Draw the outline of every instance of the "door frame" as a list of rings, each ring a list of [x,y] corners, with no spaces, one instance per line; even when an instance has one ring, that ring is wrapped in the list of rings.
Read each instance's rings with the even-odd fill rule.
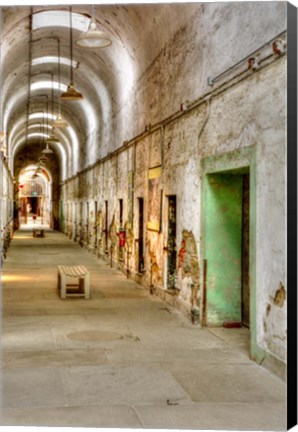
[[[256,286],[256,241],[257,237],[256,224],[257,210],[256,206],[257,198],[256,167],[256,146],[243,147],[244,148],[218,155],[207,157],[201,160],[201,227],[200,268],[204,269],[204,260],[206,253],[206,216],[205,205],[207,189],[207,174],[222,174],[230,172],[234,170],[240,173],[241,169],[245,169],[249,168],[250,176],[250,181],[249,186],[250,190],[249,213],[249,264],[250,286],[250,354],[251,358],[260,363],[265,357],[264,351],[257,343],[257,309]],[[204,272],[201,272],[201,287],[205,286],[204,276]],[[205,302],[203,298],[202,305],[201,316],[204,316],[203,306]]]

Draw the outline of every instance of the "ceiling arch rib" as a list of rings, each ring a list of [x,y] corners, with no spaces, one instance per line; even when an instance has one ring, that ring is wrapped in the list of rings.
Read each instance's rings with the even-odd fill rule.
[[[75,129],[70,124],[69,128],[69,136],[67,140],[64,134],[64,141],[68,141],[72,149],[71,153],[71,162],[72,168],[70,171],[71,175],[77,171],[77,162],[79,151],[79,139],[78,134]],[[32,97],[31,112],[29,115],[29,120],[35,117],[39,117],[40,121],[47,117],[47,114],[40,109],[39,108],[40,113],[31,113],[35,108],[34,100],[35,94],[33,94],[39,90],[45,90],[44,86],[36,86],[41,88],[35,88],[32,92]],[[20,93],[18,96],[10,100],[7,108],[6,115],[9,116],[10,112],[14,111],[17,104],[21,105],[20,98]],[[9,135],[8,148],[13,148],[14,136],[18,128],[14,124],[11,129],[11,133]],[[27,117],[25,111],[26,105],[26,92],[24,89],[23,94],[23,116]],[[51,107],[49,108],[48,118],[52,120],[55,119],[58,113],[54,111],[54,117],[50,111]],[[46,88],[53,84],[49,81],[46,85]],[[58,82],[56,86],[58,86]],[[39,106],[40,108],[40,101]]]
[[[60,142],[56,142],[58,143],[52,144],[52,145],[56,151],[57,154],[60,162],[61,178],[62,181],[66,179],[67,177],[66,167],[67,161],[67,157],[66,152],[64,148]],[[15,159],[15,157],[19,149],[20,150],[26,143],[26,137],[23,136],[16,144],[12,153],[12,159]],[[28,144],[30,145],[30,142],[35,142],[31,140]]]
[[[73,127],[70,125],[66,129],[62,130],[55,129],[57,130],[60,137],[61,134],[62,138],[61,141],[66,143],[68,146],[69,163],[68,164],[68,173],[70,176],[75,174],[77,171],[78,160],[77,162],[79,146],[77,134]],[[14,125],[11,131],[10,138],[9,147],[13,149],[16,141],[19,136],[19,132],[21,129],[21,133],[25,134],[26,130],[26,124],[27,120],[25,114],[23,114]],[[46,113],[39,111],[31,113],[29,116],[29,128],[35,125],[40,125],[45,121]],[[56,118],[52,114],[48,114],[48,118],[52,119]],[[52,126],[44,124],[44,126],[50,130]]]
[[[77,146],[72,146],[73,142],[77,137],[71,133],[71,131],[64,131],[56,129],[56,134],[61,144],[64,149],[67,161],[66,176],[72,176],[75,172],[77,161],[76,152],[75,150]],[[26,118],[23,118],[22,124],[19,124],[19,130],[15,133],[14,140],[12,144],[12,150],[14,156],[20,147],[24,142],[21,138],[26,136]],[[35,137],[39,137],[43,139],[48,139],[52,128],[48,125],[44,125],[47,130],[44,134],[40,133],[40,128],[41,122],[34,123],[29,124],[29,133],[28,135],[29,143],[31,138]],[[45,146],[45,142],[41,142],[41,148],[44,143]],[[68,137],[66,134],[68,133]],[[42,117],[39,118],[42,119]]]
[[[85,97],[85,101],[74,106],[67,106],[61,103],[61,111],[64,117],[68,114],[67,121],[74,126],[71,134],[77,138],[79,157],[72,157],[73,161],[82,160],[78,170],[98,159],[121,144],[121,131],[126,129],[127,125],[122,121],[117,121],[117,130],[115,130],[115,116],[119,116],[120,110],[126,108],[125,101],[131,94],[131,90],[136,82],[138,69],[140,65],[136,57],[137,40],[133,37],[135,28],[133,24],[137,16],[139,25],[143,28],[142,19],[135,7],[129,13],[121,7],[107,6],[104,10],[100,24],[104,24],[104,30],[112,35],[113,43],[111,48],[104,49],[87,51],[74,45],[74,57],[78,67],[75,71],[75,84]],[[47,37],[58,37],[61,41],[61,82],[67,86],[69,77],[69,10],[65,7],[55,7],[56,11],[49,7],[33,7],[32,22],[33,39],[40,39],[40,43],[32,44],[32,71],[39,71],[42,75],[42,68],[53,68],[58,63],[56,42],[50,43],[41,41]],[[16,38],[13,43],[16,55],[9,57],[10,63],[20,69],[21,73],[16,77],[11,77],[8,92],[8,102],[14,96],[14,92],[20,93],[23,89],[27,90],[26,84],[28,80],[28,59],[23,53],[26,39]],[[90,6],[75,6],[78,12],[73,11],[73,19],[74,41],[81,32],[87,30],[90,20],[89,16],[84,15],[90,13]],[[20,104],[13,105],[6,113],[6,121],[11,131],[21,112],[26,110],[25,98],[21,108]],[[31,12],[30,8],[26,8],[27,12],[22,11],[22,20],[15,21],[20,31],[25,32],[24,22]],[[42,81],[42,76],[38,78],[34,77],[33,83]],[[24,76],[21,83],[17,83],[20,76]],[[34,110],[37,104],[33,102],[31,106]],[[111,17],[111,10],[115,10],[115,14]],[[8,78],[8,67],[6,67],[6,78]],[[58,93],[56,89],[55,94],[55,103]],[[97,17],[100,8],[96,8]],[[46,90],[40,88],[37,92]],[[7,57],[10,50],[6,50]],[[10,67],[10,71],[16,69]],[[34,84],[40,86],[43,84]]]
[[[67,117],[70,125],[74,118],[81,119],[87,130],[91,131],[88,144],[90,145],[90,148],[96,148],[96,143],[90,142],[94,140],[94,136],[96,136],[96,131],[100,129],[100,116],[98,113],[99,108],[96,105],[91,103],[90,98],[86,97],[81,103],[75,103],[76,106],[68,104],[67,105],[73,113]],[[20,91],[10,98],[6,106],[4,117],[4,124],[7,126],[11,113],[15,111],[20,99],[23,98],[24,102],[24,110],[26,104],[25,102],[27,93],[26,92],[26,88],[22,87],[22,95]],[[32,82],[31,86],[32,100],[39,91],[48,90],[50,95],[50,91],[52,87],[52,81],[44,81],[41,72],[41,81],[37,80],[38,75],[34,75],[34,82]],[[59,98],[61,93],[66,88],[66,84],[60,82],[60,91],[59,88],[59,83],[54,80],[54,86],[55,98],[54,105],[57,106],[57,94]],[[77,161],[78,151],[78,144],[80,140],[75,131],[74,127],[71,133],[74,140],[74,144],[77,148],[73,159]],[[61,103],[61,111],[64,117],[65,116],[64,112],[66,107],[66,103]],[[30,98],[30,107],[34,108],[33,102]],[[85,142],[85,141],[81,136],[81,141]],[[92,152],[88,152],[89,155],[92,155]],[[77,170],[77,166],[72,167]],[[96,106],[97,108],[97,112],[95,112]],[[80,131],[83,128],[79,127]],[[51,108],[49,105],[49,111]]]

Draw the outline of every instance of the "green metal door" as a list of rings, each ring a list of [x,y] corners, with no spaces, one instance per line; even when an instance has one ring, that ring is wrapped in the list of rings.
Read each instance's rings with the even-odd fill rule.
[[[206,175],[205,216],[205,258],[207,259],[206,302],[206,309],[207,325],[221,325],[225,322],[234,323],[241,323],[241,293],[242,273],[241,269],[242,265],[242,201],[243,179],[243,175],[219,174]]]

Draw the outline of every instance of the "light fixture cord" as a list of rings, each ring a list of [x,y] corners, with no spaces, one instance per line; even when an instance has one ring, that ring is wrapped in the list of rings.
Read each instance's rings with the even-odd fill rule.
[[[32,52],[32,21],[33,9],[31,6],[30,10],[29,21],[29,45],[28,72],[28,86],[27,105],[27,109],[26,130],[26,145],[28,145],[28,138],[29,118],[30,105],[31,89],[31,72]]]
[[[72,26],[72,6],[70,6],[70,40],[70,59],[71,63],[70,74],[70,82],[73,83],[73,69],[72,65],[73,61],[73,43]]]
[[[54,78],[53,73],[51,73],[52,79],[52,132],[54,135],[54,128],[53,124],[54,114]]]
[[[60,92],[60,77],[61,79],[60,70],[60,40],[61,39],[57,38],[58,42],[58,76],[59,90]],[[58,99],[58,116],[60,119],[61,111],[60,96]]]
[[[44,110],[43,112],[43,117],[42,115],[43,120],[42,127],[43,133],[43,137],[42,139],[43,143],[43,147],[45,143],[45,134],[44,119]]]

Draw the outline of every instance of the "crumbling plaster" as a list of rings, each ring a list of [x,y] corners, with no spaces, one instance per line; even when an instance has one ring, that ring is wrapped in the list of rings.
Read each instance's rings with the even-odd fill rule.
[[[97,226],[99,239],[94,250],[97,255],[109,259],[105,245],[105,201],[108,201],[108,228],[114,219],[119,230],[119,198],[123,199],[123,222],[126,226],[126,244],[123,263],[119,253],[113,256],[113,265],[118,265],[125,271],[129,265],[129,276],[135,278],[149,288],[151,284],[160,290],[165,290],[167,223],[167,195],[175,194],[177,198],[177,242],[178,253],[185,232],[191,233],[195,241],[199,262],[202,263],[200,220],[202,216],[201,199],[202,179],[201,162],[204,158],[254,146],[256,151],[256,294],[258,300],[256,313],[257,341],[260,347],[280,359],[285,361],[285,302],[276,304],[274,300],[281,282],[286,290],[285,197],[285,116],[286,56],[277,57],[259,70],[248,72],[242,80],[205,101],[192,110],[183,112],[181,104],[202,98],[212,90],[207,84],[207,78],[215,76],[245,57],[285,29],[286,15],[286,4],[282,2],[248,2],[244,3],[211,3],[187,5],[160,5],[128,7],[114,5],[115,14],[112,21],[108,18],[109,8],[104,9],[102,18],[107,28],[122,39],[123,49],[130,54],[135,73],[129,92],[120,95],[124,83],[117,78],[119,63],[116,57],[121,51],[118,43],[114,51],[107,51],[90,61],[90,68],[95,72],[104,62],[103,84],[111,101],[111,117],[102,115],[104,103],[99,98],[93,101],[94,111],[98,117],[96,127],[89,130],[83,124],[80,140],[80,169],[93,165],[76,177],[68,179],[61,187],[61,200],[67,210],[65,229],[72,238],[77,240],[74,222],[79,223],[81,201],[84,209],[80,228],[84,246],[88,247],[89,240],[83,231],[87,221],[86,202],[89,202],[89,223],[95,219],[95,200],[98,204]],[[161,186],[163,193],[162,228],[160,233],[146,229],[148,204],[148,169],[162,164]],[[137,253],[135,241],[138,237],[137,197],[144,197],[145,271],[142,275],[137,274]],[[134,171],[134,218],[132,227],[128,228],[128,174]],[[181,292],[177,296],[177,307],[180,300],[191,307],[191,296],[187,295],[189,273],[177,278]],[[135,142],[128,148],[124,147],[117,153],[111,153],[133,138]],[[71,108],[69,114],[81,115],[81,108]],[[160,129],[149,129],[155,124],[165,121]],[[165,120],[178,113],[182,114],[171,121]],[[84,91],[84,80],[82,76],[78,80]],[[92,91],[87,84],[86,91],[91,96]],[[198,267],[202,281],[202,265]],[[111,77],[107,78],[109,67]],[[79,68],[78,75],[84,70]]]
[[[183,238],[183,230],[190,232],[194,237],[199,255],[201,234],[199,221],[201,216],[200,201],[201,179],[200,162],[204,157],[228,153],[241,148],[255,146],[257,150],[257,165],[256,169],[257,181],[257,248],[256,252],[257,272],[257,328],[258,344],[283,361],[285,350],[285,323],[284,316],[285,304],[277,309],[279,326],[270,321],[264,331],[264,318],[269,297],[274,295],[280,281],[284,281],[285,257],[285,233],[281,228],[285,222],[285,200],[284,196],[285,178],[284,166],[285,142],[285,58],[280,58],[268,66],[212,99],[209,118],[202,132],[206,113],[206,104],[202,103],[198,108],[185,114],[165,127],[148,134],[136,143],[136,164],[134,172],[134,207],[135,217],[132,231],[133,239],[138,238],[137,205],[136,197],[143,197],[145,202],[145,225],[147,220],[146,207],[148,196],[148,169],[163,163],[162,186],[164,198],[161,233],[145,230],[146,235],[145,256],[146,271],[142,277],[143,283],[149,288],[151,277],[149,269],[153,268],[153,284],[161,289],[165,289],[165,254],[163,249],[166,243],[167,215],[166,208],[166,196],[172,194],[177,195],[177,246],[178,252]],[[114,215],[119,228],[118,198],[122,197],[124,201],[124,222],[127,214],[127,172],[133,168],[133,156],[134,146],[97,166],[97,195],[93,197],[104,214],[103,198],[109,201],[109,224]],[[179,276],[181,302],[191,303],[191,292],[187,293],[192,281],[188,273],[183,277]],[[130,258],[131,269],[136,269],[134,241]],[[259,111],[262,111],[263,123],[259,118]],[[272,75],[277,83],[272,87]],[[273,314],[277,305],[272,305]]]

